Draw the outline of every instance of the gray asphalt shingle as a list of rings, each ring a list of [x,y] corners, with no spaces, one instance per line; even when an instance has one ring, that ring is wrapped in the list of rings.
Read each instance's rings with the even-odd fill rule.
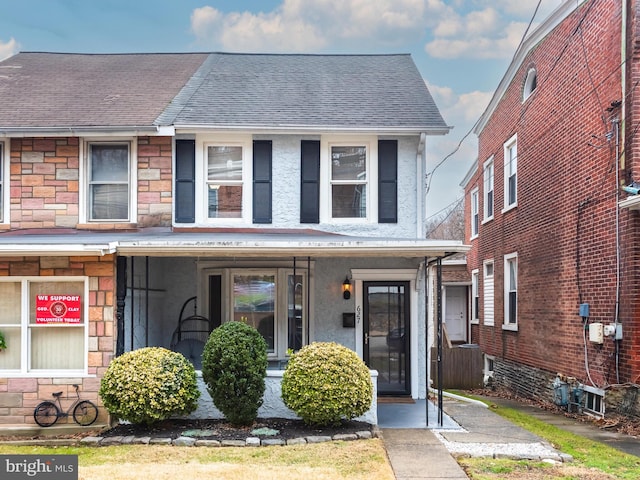
[[[0,63],[0,127],[150,126],[182,88],[206,58],[206,54],[73,54],[28,52],[18,54]]]
[[[73,54],[28,52],[18,54],[0,63],[0,128],[41,127],[122,127],[162,125],[253,128],[368,129],[408,129],[445,132],[447,127],[410,55],[309,55],[201,53],[163,54]]]
[[[188,93],[177,98],[174,107],[179,111],[171,121],[177,125],[200,125],[280,127],[396,128],[441,129],[447,127],[416,67],[409,54],[383,55],[285,55],[263,54],[231,54],[217,53],[209,59],[210,69],[194,80]]]

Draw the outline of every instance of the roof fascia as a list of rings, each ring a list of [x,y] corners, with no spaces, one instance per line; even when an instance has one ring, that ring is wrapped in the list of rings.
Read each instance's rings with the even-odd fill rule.
[[[487,107],[478,121],[474,131],[476,135],[480,134],[497,108],[497,106],[509,87],[517,72],[531,50],[550,33],[563,21],[580,6],[587,0],[566,0],[555,10],[533,31],[527,36],[515,53],[513,58],[506,72],[494,93]]]
[[[470,181],[478,171],[478,159],[476,158],[471,165],[468,171],[459,185],[464,189],[465,189]]]
[[[321,134],[364,134],[387,135],[403,135],[410,136],[423,134],[432,136],[448,134],[453,127],[434,128],[426,127],[364,127],[360,128],[348,127],[303,125],[295,126],[252,125],[176,125],[175,130],[177,134],[193,134],[205,132],[211,133],[220,132],[226,133],[233,132],[250,132],[256,134]]]
[[[41,137],[63,137],[72,136],[76,137],[91,136],[98,137],[105,136],[175,136],[175,129],[171,126],[102,126],[90,127],[82,126],[60,127],[33,127],[29,126],[21,127],[4,127],[0,126],[0,136],[13,138],[32,137],[36,136]]]

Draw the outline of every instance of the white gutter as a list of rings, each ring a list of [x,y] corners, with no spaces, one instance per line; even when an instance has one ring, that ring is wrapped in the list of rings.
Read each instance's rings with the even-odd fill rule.
[[[115,135],[126,136],[175,136],[175,128],[172,126],[80,126],[58,127],[34,127],[30,126],[4,127],[0,126],[0,136],[14,138],[20,138],[37,136],[40,137],[57,137],[72,136],[76,137],[91,136],[111,136]]]
[[[117,242],[111,242],[107,244],[87,245],[83,244],[24,244],[0,245],[0,255],[21,256],[39,256],[43,255],[50,256],[101,256],[116,253],[117,246]]]
[[[312,133],[320,135],[342,133],[346,134],[355,133],[364,134],[362,133],[375,134],[379,136],[386,135],[419,135],[423,134],[432,135],[444,135],[448,134],[452,127],[437,128],[421,126],[397,127],[390,127],[384,126],[378,127],[374,126],[364,127],[347,127],[327,125],[232,125],[226,124],[222,125],[210,124],[212,125],[175,125],[175,129],[180,131],[180,133],[221,132],[249,131],[261,134],[280,134],[284,133],[293,134],[307,134]]]
[[[426,169],[426,133],[422,132],[421,134],[416,156],[416,194],[417,210],[420,214],[417,219],[416,234],[418,238],[425,238],[426,208]]]
[[[316,258],[373,257],[409,257],[413,258],[430,257],[441,257],[451,253],[467,253],[470,247],[457,242],[446,244],[439,242],[433,245],[413,244],[403,244],[393,241],[376,243],[346,242],[338,242],[331,244],[321,243],[315,244],[310,242],[293,245],[289,242],[210,242],[161,242],[119,242],[117,253],[125,255],[174,256],[260,257],[271,257],[311,256]]]

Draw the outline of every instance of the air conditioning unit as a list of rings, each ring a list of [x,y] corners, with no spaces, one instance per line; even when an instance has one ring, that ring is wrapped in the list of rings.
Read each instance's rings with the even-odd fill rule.
[[[604,325],[601,323],[590,323],[589,326],[589,340],[594,343],[603,344],[604,342]]]

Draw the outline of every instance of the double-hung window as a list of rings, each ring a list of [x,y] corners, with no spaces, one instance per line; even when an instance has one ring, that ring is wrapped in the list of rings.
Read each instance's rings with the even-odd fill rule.
[[[217,145],[206,145],[205,158],[207,171],[206,176],[207,204],[207,218],[215,219],[243,218],[243,210],[245,174],[244,161],[244,147],[240,145]]]
[[[96,143],[88,143],[88,217],[89,221],[112,222],[130,221],[131,213],[131,185],[130,146],[129,142],[105,143]]]
[[[76,376],[87,374],[87,306],[88,285],[85,278],[73,277],[32,277],[26,278],[6,277],[0,280],[0,329],[5,337],[7,348],[0,355],[0,371],[5,376],[31,374],[35,375]]]
[[[493,157],[485,162],[483,174],[484,178],[484,212],[483,218],[485,222],[492,219],[494,215],[494,168]]]
[[[506,210],[515,207],[517,204],[517,162],[518,158],[517,149],[517,135],[515,135],[504,144],[504,209]]]
[[[476,189],[472,190],[470,195],[471,201],[471,239],[477,237],[479,233],[479,193],[477,187]]]
[[[483,263],[483,292],[484,300],[483,304],[484,320],[484,324],[490,326],[494,326],[494,264],[493,260],[488,260]]]
[[[503,328],[508,329],[517,329],[518,324],[517,315],[517,278],[518,274],[517,261],[517,252],[504,256],[504,323]]]
[[[330,145],[330,149],[331,217],[335,219],[354,218],[367,218],[367,207],[368,167],[368,149],[366,145]]]

